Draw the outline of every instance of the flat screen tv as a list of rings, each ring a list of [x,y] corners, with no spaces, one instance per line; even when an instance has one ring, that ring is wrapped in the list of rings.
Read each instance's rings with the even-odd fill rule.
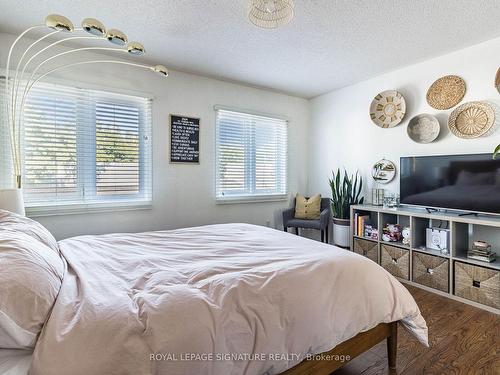
[[[400,193],[401,203],[407,205],[415,205],[429,208],[448,209],[479,213],[500,214],[500,159],[493,160],[491,154],[471,154],[467,155],[459,155],[400,157]]]

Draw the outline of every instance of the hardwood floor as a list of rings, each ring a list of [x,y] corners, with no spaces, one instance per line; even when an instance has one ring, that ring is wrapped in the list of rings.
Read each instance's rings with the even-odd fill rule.
[[[398,350],[397,367],[396,371],[388,369],[386,345],[383,341],[331,375],[377,375],[381,374],[418,375],[447,374],[500,375],[500,316],[411,286],[406,286],[414,297],[429,327],[429,348],[425,348],[419,343],[401,326],[398,331]]]

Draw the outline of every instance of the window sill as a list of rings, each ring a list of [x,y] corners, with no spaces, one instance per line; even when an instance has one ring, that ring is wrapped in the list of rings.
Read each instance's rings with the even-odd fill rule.
[[[216,198],[216,204],[238,204],[255,203],[272,202],[287,201],[290,195],[287,194],[283,194],[279,195],[268,195],[246,196],[224,197],[225,198],[219,197]]]
[[[132,201],[107,203],[73,204],[27,206],[25,211],[28,217],[38,217],[55,216],[94,213],[100,213],[121,211],[140,210],[145,210],[152,209],[152,204],[151,200],[140,200],[136,201]]]

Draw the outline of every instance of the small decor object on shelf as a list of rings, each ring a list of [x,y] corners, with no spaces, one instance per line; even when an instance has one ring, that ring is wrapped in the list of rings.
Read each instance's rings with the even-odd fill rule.
[[[466,91],[465,81],[461,77],[454,75],[448,75],[438,79],[432,84],[428,90],[426,97],[428,104],[432,107],[439,110],[444,110],[449,109],[460,103],[464,96]]]
[[[374,164],[372,171],[372,176],[375,181],[385,185],[394,179],[396,171],[396,168],[393,162],[385,159],[382,159]]]
[[[389,90],[380,93],[374,98],[370,106],[370,116],[373,122],[378,126],[384,128],[391,128],[399,124],[402,120],[406,112],[406,105],[404,97],[397,91],[393,90]]]
[[[367,225],[366,224],[365,229],[364,237],[374,240],[378,240],[379,236],[378,232],[378,228],[376,228],[371,225]]]
[[[386,225],[383,229],[383,231],[382,240],[386,242],[397,242],[401,241],[402,235],[402,230],[400,225],[398,224],[386,224]]]
[[[491,248],[492,248],[490,244],[484,241],[474,241],[473,244],[472,249],[467,252],[467,258],[473,259],[486,262],[492,262],[496,260],[496,253],[492,252]]]
[[[444,254],[448,254],[448,248],[449,230],[441,228],[426,228],[426,247],[429,249],[437,250]]]
[[[410,246],[411,238],[411,232],[410,227],[404,227],[402,231],[402,235],[403,239],[402,240],[403,245]]]
[[[334,241],[335,245],[342,247],[349,247],[350,217],[350,209],[351,205],[363,204],[364,198],[362,195],[362,189],[363,185],[361,175],[360,177],[357,171],[355,175],[349,176],[346,170],[342,174],[338,168],[337,173],[332,172],[332,178],[328,180],[332,191],[331,206],[333,219]]]
[[[448,121],[448,127],[453,134],[458,137],[468,139],[477,138],[486,134],[491,131],[495,122],[495,113],[491,105],[485,102],[469,102],[463,104],[455,109],[451,114]]]
[[[418,143],[430,143],[434,141],[439,135],[440,131],[440,126],[439,122],[436,117],[429,114],[419,114],[411,119],[408,124],[407,129],[408,136],[414,141]]]
[[[385,190],[383,189],[373,188],[372,191],[372,204],[376,206],[380,206],[383,205],[383,201],[384,195]]]
[[[364,237],[376,240],[378,240],[378,228],[374,227],[371,220],[370,215],[364,215],[359,213],[355,213],[353,219],[354,231],[354,235],[358,237]]]
[[[393,193],[389,193],[385,195],[383,201],[383,207],[386,208],[394,208],[399,207],[400,203],[400,198],[399,194]]]

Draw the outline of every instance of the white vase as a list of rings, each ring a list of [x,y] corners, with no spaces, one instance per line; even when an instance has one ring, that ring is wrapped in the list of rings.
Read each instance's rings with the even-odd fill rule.
[[[23,193],[22,189],[18,188],[16,189],[8,189],[0,190],[0,209],[6,210],[20,215],[25,216],[25,209],[24,204]]]
[[[341,219],[333,218],[333,224],[334,244],[340,247],[346,248],[350,248],[349,234],[350,236],[350,219]]]

